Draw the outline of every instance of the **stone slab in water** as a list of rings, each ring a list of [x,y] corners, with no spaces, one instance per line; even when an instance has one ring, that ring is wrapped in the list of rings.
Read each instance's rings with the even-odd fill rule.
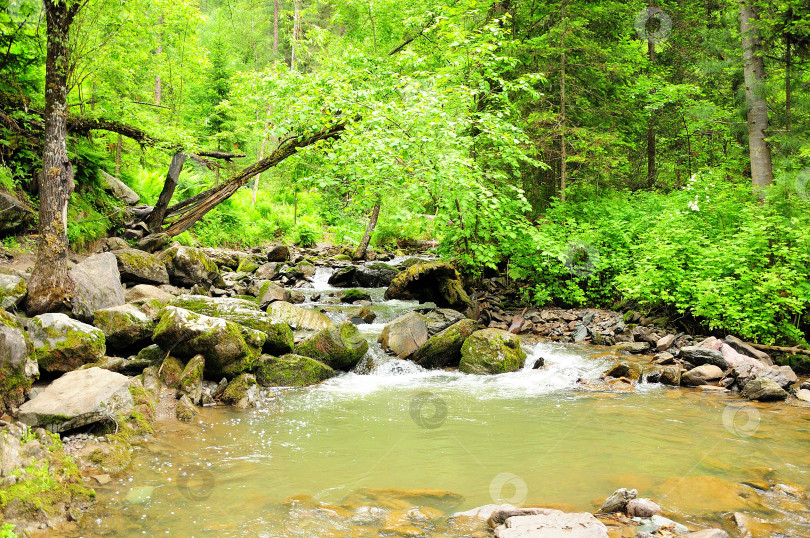
[[[565,513],[558,510],[548,509],[542,514],[509,517],[505,524],[495,529],[495,537],[500,538],[557,538],[561,536],[576,538],[609,538],[606,526],[590,513]]]
[[[129,389],[130,379],[121,374],[94,367],[88,369],[69,372],[56,380],[34,398],[21,406],[19,412],[19,421],[33,427],[39,426],[54,432],[63,432],[89,424],[112,419],[116,413],[127,415],[132,412],[133,402]]]

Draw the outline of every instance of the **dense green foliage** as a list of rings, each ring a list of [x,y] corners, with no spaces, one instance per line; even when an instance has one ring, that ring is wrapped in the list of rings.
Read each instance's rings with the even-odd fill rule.
[[[472,279],[503,269],[529,299],[540,304],[631,306],[768,342],[796,343],[808,340],[810,296],[810,95],[810,9],[800,0],[756,0],[766,73],[763,91],[769,105],[775,181],[763,201],[752,195],[738,3],[734,2],[661,1],[665,24],[643,20],[647,1],[421,0],[413,2],[329,0],[301,1],[301,37],[293,41],[294,3],[280,1],[278,42],[274,44],[273,2],[167,0],[90,1],[75,27],[70,109],[76,115],[116,119],[144,129],[161,142],[143,147],[118,135],[95,131],[91,140],[72,138],[69,147],[80,171],[71,204],[71,241],[77,249],[122,226],[120,207],[96,187],[99,167],[113,173],[120,147],[120,177],[152,205],[160,192],[173,147],[243,152],[249,156],[214,171],[191,159],[185,166],[174,201],[197,194],[272,151],[284,139],[309,134],[341,121],[348,124],[338,140],[309,147],[260,176],[256,203],[251,198],[252,181],[179,237],[184,243],[246,245],[282,238],[304,244],[323,240],[357,245],[373,205],[382,205],[372,243],[393,249],[402,238],[438,239],[442,253],[455,258]],[[0,128],[0,186],[36,201],[33,178],[40,158],[27,133],[43,104],[43,19],[37,1],[2,0],[9,7],[0,14],[5,54],[0,83],[4,103],[28,102],[28,107],[5,105]],[[653,55],[645,37],[655,35]]]

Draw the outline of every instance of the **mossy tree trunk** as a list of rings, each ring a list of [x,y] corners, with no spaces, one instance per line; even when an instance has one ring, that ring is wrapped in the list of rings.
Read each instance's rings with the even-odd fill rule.
[[[73,0],[44,0],[47,25],[47,43],[45,89],[46,104],[43,155],[43,168],[38,177],[40,203],[39,214],[39,240],[37,257],[28,290],[26,310],[30,316],[57,309],[69,300],[70,286],[67,270],[68,241],[67,236],[67,215],[69,198],[74,188],[74,171],[68,157],[66,145],[68,76],[70,68],[69,30],[71,25],[83,3]]]

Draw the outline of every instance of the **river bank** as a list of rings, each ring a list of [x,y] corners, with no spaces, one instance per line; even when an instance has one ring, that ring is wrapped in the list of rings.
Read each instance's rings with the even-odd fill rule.
[[[754,364],[724,350],[729,343],[669,333],[611,311],[549,309],[523,312],[517,326],[514,314],[498,308],[483,308],[473,292],[469,305],[442,267],[418,270],[423,259],[385,256],[388,262],[353,264],[340,253],[275,249],[244,253],[216,250],[190,252],[163,243],[159,263],[127,249],[113,249],[127,304],[98,309],[124,313],[144,323],[105,323],[104,314],[93,316],[111,350],[84,364],[122,375],[138,373],[128,422],[139,429],[127,438],[125,463],[98,455],[101,441],[84,436],[67,438],[67,452],[77,457],[86,483],[97,489],[100,501],[80,522],[77,533],[215,532],[238,536],[270,521],[280,536],[350,532],[357,535],[473,535],[491,532],[485,520],[462,532],[452,514],[495,502],[593,512],[610,492],[623,486],[659,502],[664,512],[692,530],[723,525],[734,534],[758,517],[799,536],[808,523],[795,515],[805,510],[804,475],[794,471],[805,439],[792,421],[808,420],[802,401],[781,388],[786,403],[752,403],[738,395],[751,371],[735,371],[734,360]],[[212,316],[262,333],[263,369],[225,373],[233,360],[204,375],[194,375],[193,358],[218,346],[220,338],[196,340],[187,330]],[[474,362],[462,349],[468,334],[456,346],[439,337],[460,322],[450,305],[477,316],[473,321],[509,342],[509,329],[522,334],[516,367],[499,359]],[[741,473],[738,464],[754,450],[777,443],[771,424],[781,433],[793,430],[795,450],[779,456],[790,465],[769,470],[769,457],[755,457]],[[721,369],[721,377],[704,379],[699,389],[666,388],[655,381],[674,369],[678,378],[707,364]],[[650,529],[667,536],[655,523],[603,516],[613,537]],[[292,369],[300,374],[304,358],[325,366],[316,377],[290,379],[289,352],[302,353]],[[163,339],[177,318],[166,314],[166,305],[198,316]],[[548,465],[533,468],[524,464],[544,446]],[[398,297],[390,297],[393,281],[415,266],[411,280],[404,279]],[[796,390],[800,380],[780,370],[771,376]],[[701,463],[728,446],[744,448],[707,465]],[[682,452],[695,436],[715,443]],[[324,379],[308,388],[272,388],[279,384],[307,384]],[[614,419],[593,431],[593,416]],[[222,465],[199,476],[185,469]],[[490,493],[499,476],[508,493]],[[601,337],[612,347],[583,346]],[[243,506],[256,507],[257,517],[245,517]],[[282,320],[290,334],[271,332]],[[748,377],[770,377],[771,366]],[[572,347],[547,342],[578,340]],[[210,263],[192,263],[201,252]],[[447,361],[438,368],[431,359],[437,356]],[[243,343],[258,335],[242,331]],[[718,506],[701,508],[695,498]],[[324,338],[335,325],[342,333]],[[662,451],[663,440],[678,451]],[[435,507],[435,497],[452,501]],[[223,403],[253,409],[237,411]],[[280,348],[267,356],[268,346]]]

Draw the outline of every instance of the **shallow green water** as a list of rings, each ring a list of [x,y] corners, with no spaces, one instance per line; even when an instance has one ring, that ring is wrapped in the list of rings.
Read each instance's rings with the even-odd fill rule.
[[[799,535],[810,535],[808,508],[776,490],[765,491],[769,482],[810,486],[810,412],[784,404],[746,405],[736,396],[721,396],[641,384],[633,393],[600,391],[597,379],[608,363],[595,349],[531,345],[530,354],[547,358],[546,368],[488,377],[424,371],[405,361],[389,361],[370,375],[346,374],[314,388],[276,392],[264,410],[238,412],[226,409],[204,409],[198,424],[172,427],[136,453],[133,481],[114,483],[101,491],[99,507],[84,521],[86,534],[148,534],[240,536],[376,535],[371,526],[359,534],[322,511],[292,511],[278,505],[288,497],[310,495],[317,501],[338,504],[360,488],[436,488],[461,494],[463,501],[437,507],[448,513],[494,502],[552,505],[587,510],[618,487],[636,488],[662,505],[668,516],[688,525],[720,520],[722,513],[741,509],[775,522]],[[133,491],[149,499],[133,504]]]

